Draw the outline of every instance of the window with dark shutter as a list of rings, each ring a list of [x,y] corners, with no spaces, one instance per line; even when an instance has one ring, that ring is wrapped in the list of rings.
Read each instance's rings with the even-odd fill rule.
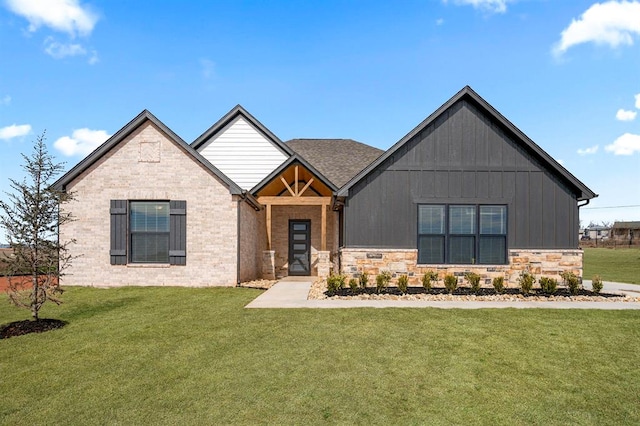
[[[169,263],[173,265],[186,265],[186,201],[181,201],[175,200],[170,202],[170,228],[169,251]]]
[[[128,200],[110,200],[110,263],[116,265],[124,265],[127,263],[127,259],[128,213]]]

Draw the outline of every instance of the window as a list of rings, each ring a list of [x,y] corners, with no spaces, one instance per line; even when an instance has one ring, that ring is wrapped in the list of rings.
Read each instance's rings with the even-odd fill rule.
[[[133,263],[169,263],[169,202],[160,202],[136,201],[130,203],[130,261]]]
[[[431,263],[438,264],[448,263],[453,264],[506,264],[506,246],[507,206],[490,205],[418,205],[418,263],[425,264]]]
[[[111,229],[110,264],[125,265],[129,263],[151,263],[181,265],[186,265],[186,201],[145,201],[111,200],[110,213],[111,217],[110,224]]]

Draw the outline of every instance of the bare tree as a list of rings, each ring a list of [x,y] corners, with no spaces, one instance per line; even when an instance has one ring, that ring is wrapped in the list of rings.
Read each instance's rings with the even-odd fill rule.
[[[7,192],[8,201],[0,201],[0,226],[4,228],[8,242],[13,252],[5,261],[9,284],[9,298],[15,305],[29,309],[34,320],[39,320],[39,312],[45,301],[51,301],[57,304],[61,303],[58,294],[63,293],[58,283],[65,269],[74,258],[68,253],[67,246],[75,241],[59,242],[59,226],[72,220],[71,214],[61,212],[60,206],[73,198],[71,194],[51,188],[51,183],[64,169],[64,163],[55,163],[46,146],[44,133],[36,138],[31,156],[21,154],[25,163],[21,166],[27,175],[20,181],[9,178],[13,193]]]

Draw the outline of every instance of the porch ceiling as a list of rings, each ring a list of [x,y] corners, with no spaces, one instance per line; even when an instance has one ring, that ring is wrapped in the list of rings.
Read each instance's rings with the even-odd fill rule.
[[[265,196],[294,197],[328,197],[332,196],[332,190],[310,171],[300,163],[292,163],[285,169],[281,173],[277,175],[261,189],[255,194],[258,198]]]

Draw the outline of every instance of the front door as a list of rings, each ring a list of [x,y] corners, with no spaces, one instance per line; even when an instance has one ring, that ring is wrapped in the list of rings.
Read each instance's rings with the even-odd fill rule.
[[[288,275],[305,276],[310,276],[310,254],[311,250],[310,225],[310,220],[289,220],[289,254],[288,258],[289,268]]]

